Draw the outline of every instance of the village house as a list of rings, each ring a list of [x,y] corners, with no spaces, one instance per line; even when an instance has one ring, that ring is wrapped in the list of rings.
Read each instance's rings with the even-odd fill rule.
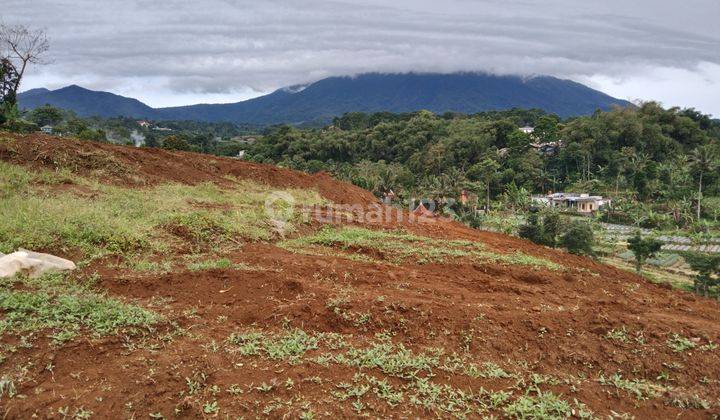
[[[597,211],[607,206],[611,205],[611,199],[600,196],[593,196],[586,193],[549,193],[548,195],[542,196],[532,196],[533,203],[552,207],[564,211],[574,211],[580,213],[589,214]]]
[[[534,131],[534,127],[526,126],[522,127],[520,127],[519,130],[526,134],[532,134]]]
[[[53,134],[53,126],[49,125],[45,125],[44,127],[43,125],[40,129],[44,134],[48,134],[49,135]]]

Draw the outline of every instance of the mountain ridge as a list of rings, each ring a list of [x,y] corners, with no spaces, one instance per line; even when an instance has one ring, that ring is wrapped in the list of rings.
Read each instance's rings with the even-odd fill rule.
[[[346,112],[410,112],[426,109],[437,113],[450,112],[472,113],[513,108],[537,108],[566,117],[591,114],[597,109],[607,110],[613,106],[628,106],[629,102],[615,98],[574,81],[547,76],[500,76],[483,73],[366,73],[354,76],[333,76],[307,84],[301,84],[280,88],[266,95],[239,102],[220,104],[199,104],[159,108],[153,108],[136,99],[105,92],[91,90],[74,85],[50,91],[42,88],[21,93],[19,97],[20,105],[28,110],[47,104],[72,110],[81,116],[97,115],[103,117],[122,116],[160,120],[189,120],[261,124],[325,122]]]

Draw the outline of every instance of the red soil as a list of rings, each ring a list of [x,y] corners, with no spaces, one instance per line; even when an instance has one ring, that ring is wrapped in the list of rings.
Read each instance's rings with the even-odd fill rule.
[[[204,182],[213,182],[223,185],[229,184],[225,176],[251,180],[282,188],[316,189],[325,198],[339,204],[370,204],[378,201],[370,192],[354,186],[339,182],[324,173],[312,175],[271,166],[242,161],[236,159],[185,152],[170,151],[161,149],[137,148],[36,134],[26,136],[9,134],[5,137],[16,139],[11,143],[0,142],[0,160],[47,169],[68,169],[79,175],[96,177],[105,182],[126,186],[141,186],[169,182],[179,182],[193,185]]]
[[[569,269],[557,271],[463,261],[451,264],[409,262],[398,265],[354,261],[338,256],[311,256],[291,253],[271,243],[247,243],[223,256],[261,270],[218,269],[191,273],[178,265],[171,273],[147,275],[111,267],[110,261],[97,261],[83,270],[101,274],[101,289],[159,311],[184,328],[187,334],[164,340],[160,336],[175,329],[166,324],[144,337],[125,340],[121,336],[78,340],[58,348],[43,341],[28,349],[19,348],[0,365],[0,371],[27,364],[27,380],[17,390],[26,397],[0,400],[8,418],[47,416],[63,407],[84,407],[100,418],[143,417],[159,412],[170,418],[177,408],[181,417],[202,417],[202,402],[217,401],[222,414],[253,417],[275,399],[299,398],[311,405],[317,415],[355,416],[348,403],[341,404],[330,394],[340,382],[352,382],[354,370],[310,363],[292,364],[260,358],[243,358],[212,347],[221,346],[231,333],[253,327],[279,331],[290,326],[310,331],[352,334],[359,340],[384,331],[393,334],[393,341],[417,350],[432,346],[469,354],[473,359],[562,378],[570,376],[589,378],[577,387],[564,383],[542,386],[571,400],[581,400],[598,415],[627,412],[639,418],[704,418],[720,414],[720,350],[675,353],[665,344],[672,334],[681,334],[703,344],[720,341],[720,306],[717,302],[652,284],[633,274],[508,236],[475,230],[439,218],[410,220],[406,211],[403,221],[343,221],[375,228],[402,228],[434,238],[475,240],[503,254],[518,251],[555,261]],[[321,175],[313,176],[268,166],[196,154],[132,148],[35,135],[0,144],[0,159],[33,167],[68,168],[79,174],[102,177],[112,183],[141,186],[163,182],[223,182],[227,174],[280,187],[314,188],[332,202],[374,207],[375,198],[368,192]],[[642,402],[622,390],[598,384],[597,377],[621,372],[624,378],[642,378],[659,383],[658,377],[669,371],[675,391]],[[370,321],[361,328],[331,312],[326,302],[346,286],[354,290],[346,310],[370,314]],[[513,385],[513,380],[461,378],[438,371],[435,381],[464,389],[503,389]],[[419,417],[435,415],[407,404],[393,408],[371,395],[368,412],[377,417]],[[207,375],[206,383],[219,385],[220,393],[188,397],[186,379],[200,372]],[[631,336],[641,331],[646,344],[612,341],[605,337],[610,330],[625,328]],[[275,380],[293,379],[296,387],[265,394],[250,388]],[[691,399],[695,395],[712,403],[711,409],[677,408],[672,402]],[[245,393],[236,396],[224,391],[232,384],[241,384]],[[269,416],[301,412],[297,403]],[[385,215],[398,210],[376,207]],[[464,339],[470,331],[474,335],[469,345]],[[320,376],[323,382],[307,379]]]

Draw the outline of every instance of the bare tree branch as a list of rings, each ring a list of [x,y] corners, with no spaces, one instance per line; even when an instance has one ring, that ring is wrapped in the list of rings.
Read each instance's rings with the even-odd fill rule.
[[[29,64],[45,64],[44,55],[49,49],[50,44],[45,29],[31,29],[22,25],[10,25],[0,24],[0,58],[6,59],[14,69],[18,76],[17,81],[13,89],[13,93],[16,94],[19,88],[23,75]]]

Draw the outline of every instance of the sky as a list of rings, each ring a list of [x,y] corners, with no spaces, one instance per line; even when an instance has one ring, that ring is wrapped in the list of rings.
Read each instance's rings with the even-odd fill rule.
[[[619,98],[633,100],[658,100],[666,106],[692,107],[720,118],[720,0],[613,0],[593,1],[565,0],[392,0],[327,1],[323,0],[163,0],[1,0],[0,20],[7,24],[23,24],[47,30],[51,43],[47,64],[29,69],[22,90],[44,86],[52,89],[71,84],[133,97],[155,107],[203,103],[234,102],[265,94],[281,87],[315,81],[325,77],[370,72],[438,72],[479,71],[499,74],[548,75],[575,80]]]

